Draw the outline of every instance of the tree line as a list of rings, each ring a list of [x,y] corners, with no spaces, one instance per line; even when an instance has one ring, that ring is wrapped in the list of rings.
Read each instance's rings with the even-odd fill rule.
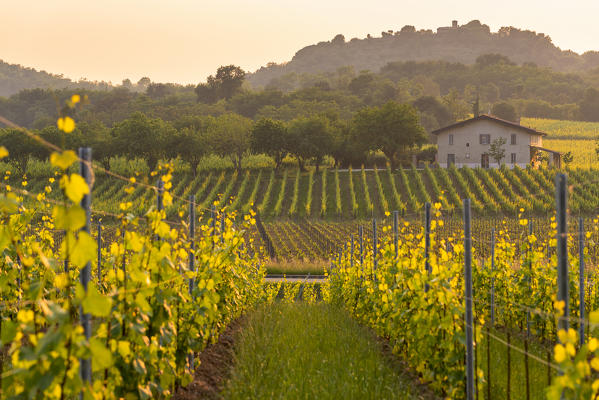
[[[472,65],[440,61],[420,62],[395,62],[387,64],[379,72],[365,71],[356,72],[353,67],[344,67],[332,72],[309,74],[295,72],[277,77],[262,88],[252,88],[248,83],[248,75],[237,66],[223,66],[204,82],[197,85],[182,85],[152,82],[149,78],[143,78],[135,85],[128,81],[111,90],[69,89],[56,90],[44,89],[27,89],[7,98],[0,97],[0,115],[26,127],[40,129],[54,123],[57,106],[74,93],[88,96],[90,104],[77,119],[92,122],[100,122],[110,128],[137,111],[172,122],[190,115],[216,116],[226,113],[236,113],[252,119],[269,118],[288,121],[321,113],[348,120],[360,109],[369,106],[379,106],[389,101],[413,104],[417,109],[422,124],[428,132],[466,117],[471,113],[473,103],[479,98],[480,112],[487,113],[500,104],[507,104],[514,109],[513,118],[526,117],[599,121],[599,70],[577,73],[564,73],[531,64],[518,65],[504,56],[496,54],[481,55]]]
[[[265,154],[272,157],[276,168],[280,167],[285,157],[292,156],[297,160],[299,168],[303,170],[308,162],[312,162],[318,169],[326,157],[332,157],[337,166],[359,165],[364,163],[369,152],[380,151],[385,155],[393,168],[401,162],[411,162],[411,157],[427,140],[426,132],[420,124],[417,110],[411,104],[400,104],[392,101],[380,106],[366,107],[360,110],[349,121],[321,114],[284,121],[270,118],[251,119],[235,113],[225,113],[218,116],[188,116],[172,122],[137,112],[108,128],[98,123],[80,122],[72,133],[65,134],[52,125],[35,132],[45,140],[63,147],[72,148],[91,146],[94,150],[94,159],[104,163],[108,167],[109,157],[124,156],[130,158],[142,157],[147,161],[150,168],[155,169],[159,160],[179,158],[187,162],[195,172],[203,157],[212,154],[230,158],[237,170],[241,169],[243,159],[250,154]],[[19,164],[20,169],[24,171],[29,157],[43,159],[49,156],[49,149],[15,129],[1,129],[0,142],[11,151],[8,160]]]
[[[491,113],[501,118],[515,121],[524,116],[599,120],[599,91],[588,84],[599,81],[599,75],[591,73],[585,76],[559,73],[532,65],[517,65],[502,55],[481,55],[473,66],[438,62],[389,64],[378,73],[363,71],[358,74],[348,67],[329,74],[290,76],[265,89],[253,90],[248,87],[245,70],[233,65],[220,67],[205,83],[185,86],[152,82],[149,78],[142,79],[132,88],[131,82],[109,91],[65,89],[61,90],[39,89],[25,90],[8,98],[0,98],[0,115],[36,131],[47,140],[73,148],[82,145],[93,145],[96,159],[103,160],[116,155],[143,157],[154,167],[159,159],[181,157],[195,167],[206,153],[230,157],[238,169],[242,160],[250,152],[270,154],[277,166],[286,155],[294,156],[302,169],[309,160],[318,167],[328,155],[339,165],[362,165],[373,151],[381,151],[392,165],[411,162],[411,156],[418,152],[421,159],[434,160],[434,148],[420,149],[429,139],[425,133],[479,113]],[[74,93],[88,96],[89,104],[73,116],[78,121],[77,130],[63,138],[56,128],[56,107]],[[0,133],[0,144],[12,147],[11,156],[23,164],[29,156],[45,158],[46,151],[16,132],[5,130]],[[555,103],[577,99],[578,103]]]

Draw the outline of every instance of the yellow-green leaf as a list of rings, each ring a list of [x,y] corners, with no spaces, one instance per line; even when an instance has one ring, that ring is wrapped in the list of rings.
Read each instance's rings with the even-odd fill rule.
[[[69,176],[66,175],[61,178],[61,187],[64,189],[65,193],[70,200],[78,204],[82,200],[83,196],[89,193],[89,187],[85,180],[80,175],[76,174],[72,174]]]
[[[120,357],[126,358],[131,352],[130,347],[130,343],[126,341],[119,341],[117,347],[118,349],[118,353],[122,356]]]
[[[82,267],[88,262],[94,259],[97,249],[97,245],[95,240],[86,232],[80,232],[77,240],[70,249],[70,259],[73,264],[77,266]]]
[[[74,121],[71,117],[67,116],[66,117],[62,117],[57,120],[57,124],[58,128],[66,133],[71,133],[75,128],[75,123]]]
[[[55,206],[52,213],[54,220],[55,226],[57,229],[61,229],[75,231],[81,229],[85,225],[86,219],[86,215],[84,210],[77,204],[70,207],[59,206]]]
[[[105,317],[109,315],[111,311],[112,305],[112,299],[99,293],[93,284],[89,284],[87,294],[83,300],[82,305],[84,312],[92,315],[98,317]]]
[[[50,157],[50,161],[52,165],[60,168],[65,171],[71,164],[78,160],[78,158],[74,151],[70,150],[65,150],[62,154],[55,152],[52,153]]]
[[[19,204],[15,199],[13,194],[9,193],[8,195],[0,195],[0,212],[8,214],[13,214],[17,212],[18,210]]]
[[[92,363],[93,371],[97,371],[101,370],[106,369],[112,366],[113,362],[111,353],[104,345],[101,341],[95,338],[90,338],[90,349],[92,356]]]
[[[17,332],[17,324],[12,321],[8,320],[4,320],[2,324],[2,330],[0,340],[2,345],[6,345],[12,342],[16,336]]]

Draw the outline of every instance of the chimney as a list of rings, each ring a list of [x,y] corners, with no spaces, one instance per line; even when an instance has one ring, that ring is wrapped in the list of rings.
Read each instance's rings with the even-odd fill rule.
[[[458,28],[458,22],[457,20],[453,20],[452,23],[452,28]]]

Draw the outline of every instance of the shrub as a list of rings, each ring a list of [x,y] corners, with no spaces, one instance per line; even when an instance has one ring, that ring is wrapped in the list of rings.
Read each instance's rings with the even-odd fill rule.
[[[145,159],[141,158],[127,159],[126,157],[118,156],[114,156],[109,159],[109,169],[110,171],[123,176],[128,177],[139,175],[146,176],[150,173],[149,167]]]

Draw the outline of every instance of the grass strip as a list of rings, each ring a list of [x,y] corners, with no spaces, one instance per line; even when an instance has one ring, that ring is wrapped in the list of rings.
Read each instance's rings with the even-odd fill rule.
[[[325,303],[308,304],[303,302],[289,303],[276,303],[252,312],[237,338],[232,375],[223,394],[225,399],[402,399],[418,398],[412,393],[414,384],[408,377],[398,373],[382,350],[382,346],[371,331],[360,325],[341,309]]]

